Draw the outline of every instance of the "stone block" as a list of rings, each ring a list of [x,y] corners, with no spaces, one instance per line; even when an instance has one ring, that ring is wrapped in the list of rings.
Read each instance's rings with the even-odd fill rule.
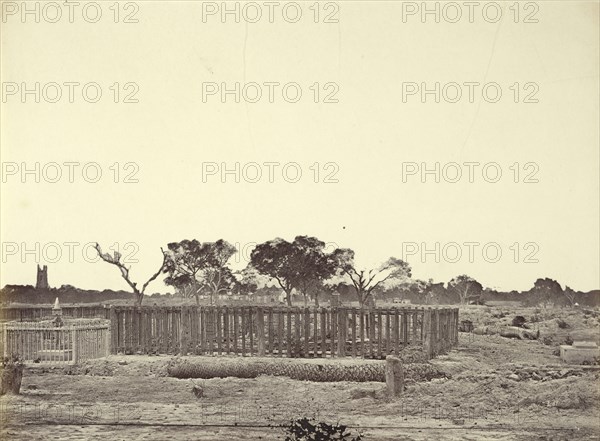
[[[560,345],[560,358],[564,361],[570,364],[576,364],[593,363],[596,359],[600,358],[600,348],[593,342],[575,342],[572,346],[566,345]]]
[[[392,397],[400,396],[402,394],[404,387],[404,373],[401,359],[391,355],[386,356],[386,369],[385,373],[387,390],[388,395]]]

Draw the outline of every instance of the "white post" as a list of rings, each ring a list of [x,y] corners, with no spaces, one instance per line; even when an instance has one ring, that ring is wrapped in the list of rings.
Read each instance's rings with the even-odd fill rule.
[[[76,364],[78,360],[79,352],[78,330],[74,327],[71,327],[72,345],[72,364]]]
[[[103,357],[109,356],[110,352],[111,336],[110,331],[110,327],[107,327],[107,328],[103,330],[105,337],[104,342],[105,340],[105,345],[103,353]]]
[[[400,358],[390,355],[386,356],[386,368],[385,372],[387,391],[388,395],[392,397],[398,396],[402,395],[404,387],[404,373],[402,363]]]

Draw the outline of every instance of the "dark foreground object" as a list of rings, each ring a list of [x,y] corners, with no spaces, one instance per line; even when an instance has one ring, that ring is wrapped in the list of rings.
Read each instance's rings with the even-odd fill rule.
[[[0,396],[7,395],[18,395],[20,392],[24,366],[17,357],[4,357],[1,376]]]

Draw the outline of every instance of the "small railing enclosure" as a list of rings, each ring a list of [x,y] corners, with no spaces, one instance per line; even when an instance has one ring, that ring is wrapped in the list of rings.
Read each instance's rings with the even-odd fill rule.
[[[208,307],[185,306],[181,307],[111,307],[111,353],[136,354],[182,354],[294,357],[344,357],[383,358],[389,354],[397,354],[407,347],[418,347],[429,359],[448,350],[458,342],[458,308],[413,308],[409,307],[368,309],[345,308],[243,307],[212,306]]]
[[[0,325],[0,349],[5,357],[16,353],[26,363],[61,364],[75,364],[80,361],[108,356],[110,349],[109,325],[85,325],[54,327],[41,323],[14,322]]]

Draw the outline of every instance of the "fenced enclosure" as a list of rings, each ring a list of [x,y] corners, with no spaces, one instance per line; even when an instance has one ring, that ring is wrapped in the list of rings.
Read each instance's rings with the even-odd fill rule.
[[[0,325],[0,350],[5,357],[16,353],[26,363],[59,364],[75,364],[80,361],[108,356],[110,351],[109,325],[79,325],[56,327],[49,323],[31,322],[13,322]]]
[[[389,354],[396,354],[408,347],[419,348],[429,359],[447,351],[458,342],[458,308],[413,308],[409,307],[368,309],[345,308],[241,307],[214,306],[208,307],[185,306],[181,307],[111,307],[111,353],[136,354],[176,354],[299,357],[343,357],[384,358]]]
[[[0,308],[0,321],[11,321],[30,322],[53,316],[52,305],[47,306],[9,307],[4,307]],[[110,318],[110,307],[106,307],[101,305],[95,305],[93,306],[61,306],[62,316],[66,318]]]

